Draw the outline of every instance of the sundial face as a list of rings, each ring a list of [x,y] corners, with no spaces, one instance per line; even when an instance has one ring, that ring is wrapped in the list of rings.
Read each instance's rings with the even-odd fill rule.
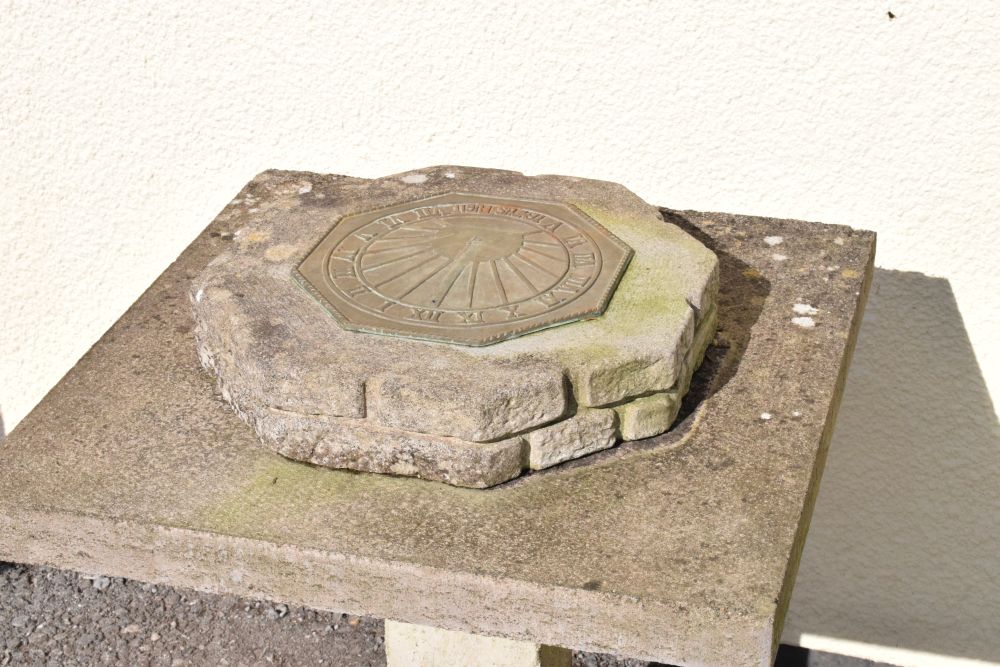
[[[631,249],[579,209],[558,202],[505,199],[480,195],[452,193],[343,217],[297,267],[300,281],[346,329],[469,345],[486,345],[544,328],[602,314],[631,256]]]

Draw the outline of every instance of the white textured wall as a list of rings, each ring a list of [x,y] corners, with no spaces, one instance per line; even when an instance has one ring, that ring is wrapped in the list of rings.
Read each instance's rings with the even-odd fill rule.
[[[996,2],[589,2],[390,2],[285,4],[137,0],[127,3],[0,2],[0,407],[9,431],[251,176],[264,168],[279,167],[374,176],[442,162],[575,174],[618,181],[663,205],[813,219],[875,229],[880,233],[878,273],[788,622],[785,640],[914,665],[1000,658],[1000,439],[991,395],[1000,397],[998,191],[1000,180],[1000,8]]]

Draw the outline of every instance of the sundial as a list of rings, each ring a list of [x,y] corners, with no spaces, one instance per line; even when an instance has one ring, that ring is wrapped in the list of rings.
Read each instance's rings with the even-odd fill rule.
[[[452,193],[349,216],[338,222],[297,268],[302,284],[348,329],[471,345],[485,345],[554,325],[601,314],[630,257],[631,249],[598,223],[574,207],[554,202],[506,199],[465,193]]]
[[[233,244],[193,280],[191,292],[199,351],[204,366],[216,375],[221,393],[267,447],[286,457],[320,466],[417,477],[462,486],[484,488],[614,446],[617,442],[651,437],[665,431],[674,420],[692,376],[715,333],[718,260],[712,252],[622,186],[576,178],[465,168],[429,168],[403,175],[340,185],[338,198],[320,198],[308,188],[294,193],[298,206],[277,195],[252,201],[254,212],[234,234]]]
[[[0,558],[386,618],[388,665],[418,666],[417,648],[437,664],[530,664],[571,648],[678,665],[759,666],[773,662],[872,274],[875,234],[838,226],[726,214],[660,210],[615,183],[448,165],[369,179],[271,170],[255,177],[3,442],[0,466]],[[433,310],[452,333],[476,331],[513,303],[531,304],[540,320],[498,339],[430,337],[410,308]],[[558,290],[557,276],[527,270],[530,262],[573,277],[572,256],[584,231],[597,244],[602,265],[589,289]],[[674,427],[678,407],[719,319],[719,345],[693,414]],[[316,294],[303,288],[310,257],[358,254],[318,266]],[[354,305],[383,319],[376,333],[340,310]],[[610,255],[626,249],[617,275],[604,275]],[[392,273],[406,269],[405,288],[378,264],[396,259]],[[554,238],[533,230],[550,219],[561,221]],[[803,327],[796,302],[807,298],[813,314]],[[782,239],[787,261],[773,261],[773,239]],[[375,254],[393,238],[409,249]],[[541,296],[551,292],[562,300],[549,311]],[[332,276],[352,266],[362,281]],[[413,212],[431,206],[427,225]],[[556,312],[565,302],[585,315]],[[519,283],[508,261],[532,282]],[[461,316],[482,311],[482,324]]]

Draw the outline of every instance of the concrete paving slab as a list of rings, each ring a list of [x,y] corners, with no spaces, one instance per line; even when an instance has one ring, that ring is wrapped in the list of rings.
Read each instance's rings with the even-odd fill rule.
[[[386,667],[381,620],[226,595],[212,594],[118,578],[80,574],[42,567],[0,563],[0,665],[78,665],[111,664],[159,667],[196,667],[211,665],[299,667],[303,665],[325,665],[339,667]],[[781,645],[774,667],[889,667],[879,663]],[[669,667],[659,663],[616,658],[603,654],[574,652],[572,667]]]
[[[191,278],[233,240],[223,216],[201,235],[0,446],[0,558],[256,597],[463,631],[683,665],[763,665],[771,663],[793,583],[871,273],[875,235],[849,228],[724,214],[664,211],[668,221],[695,235],[720,256],[719,334],[707,354],[702,389],[693,389],[674,429],[655,438],[633,442],[487,490],[462,489],[415,479],[328,470],[289,461],[265,449],[220,397],[195,352],[187,295]],[[266,177],[295,183],[303,174],[274,171]],[[792,307],[806,302],[818,311],[805,321]]]

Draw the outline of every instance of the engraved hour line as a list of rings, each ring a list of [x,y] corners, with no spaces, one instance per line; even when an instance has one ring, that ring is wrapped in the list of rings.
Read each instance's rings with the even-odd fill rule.
[[[362,267],[362,271],[366,272],[380,268],[402,261],[409,259],[428,252],[433,252],[432,248],[426,248],[404,256],[387,260],[377,264],[366,266],[368,267]]]
[[[522,246],[522,249],[526,251],[530,251],[547,258],[552,260],[561,261],[564,259],[563,257],[553,256],[543,252],[535,248]]]
[[[564,274],[557,272],[553,272],[537,263],[529,258],[516,254],[511,257],[515,257],[521,261],[524,262],[549,275],[558,278]]]
[[[479,262],[473,262],[469,285],[469,295],[468,304],[469,308],[472,308],[478,272]]]
[[[520,279],[524,281],[533,291],[537,291],[539,289],[509,260],[511,259],[505,257],[497,260],[498,261],[505,261],[506,263]]]
[[[500,291],[504,305],[509,304],[509,300],[506,291],[499,274],[496,263],[496,260],[490,260],[491,271],[495,282]]]
[[[552,242],[538,241],[525,239],[523,242],[524,244],[535,245],[549,246],[558,247],[561,245],[560,244]],[[543,232],[532,232],[535,233],[545,233]]]
[[[390,237],[388,234],[386,240],[408,239],[427,238],[427,235],[436,233],[441,230],[432,230],[408,229],[405,234],[401,232],[392,233]]]
[[[454,260],[448,258],[448,261],[414,285],[404,293],[396,298],[397,300],[401,300],[407,296],[450,265]]]
[[[408,266],[402,271],[393,275],[392,276],[377,283],[373,283],[373,287],[379,287],[393,281],[406,274],[427,263],[422,261],[414,265]],[[432,257],[427,259],[433,259]]]
[[[447,297],[450,292],[458,281],[459,277],[465,272],[465,267],[460,267],[457,273],[454,273],[443,294],[437,299],[431,302],[441,305]],[[450,260],[449,263],[450,264],[455,260]]]
[[[383,244],[402,241],[410,241],[410,239],[400,239],[391,238],[387,239],[381,239],[370,245],[365,254],[376,254],[419,246],[431,245],[431,240],[423,240],[418,243],[414,243],[406,242],[386,247]],[[379,243],[378,248],[374,245]],[[417,237],[422,239],[423,237]]]
[[[406,222],[404,226],[407,226],[406,232],[430,233],[440,231],[446,228],[446,224],[445,226],[440,225],[439,221],[423,219],[417,218],[417,219]],[[394,229],[400,229],[398,226]],[[417,224],[421,225],[418,228]]]

